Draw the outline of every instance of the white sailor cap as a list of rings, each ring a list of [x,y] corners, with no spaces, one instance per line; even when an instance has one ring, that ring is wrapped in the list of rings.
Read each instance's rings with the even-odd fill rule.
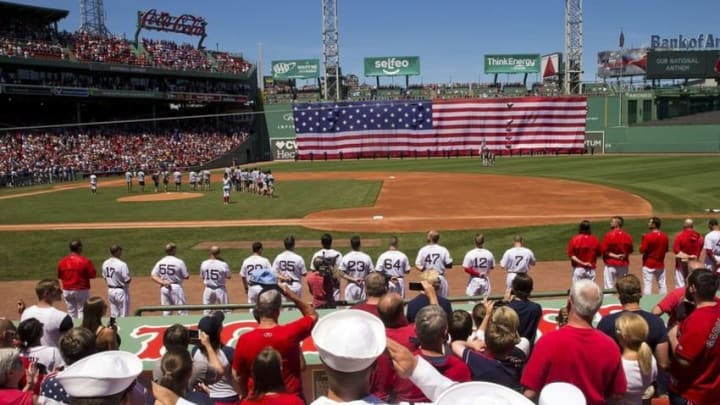
[[[568,405],[586,405],[586,398],[579,388],[571,384],[563,382],[557,382],[546,385],[541,391],[539,397],[539,405],[555,405],[559,404]]]
[[[511,389],[504,386],[487,382],[475,381],[456,384],[444,391],[437,399],[436,404],[439,405],[534,405],[533,402],[521,394]]]
[[[104,351],[84,358],[74,363],[58,374],[56,378],[68,394],[72,397],[82,398],[110,396],[124,391],[133,383],[143,370],[143,365],[136,355],[123,351]]]
[[[386,347],[386,332],[383,323],[375,316],[365,311],[349,309],[336,311],[321,317],[312,331],[312,337],[319,354],[320,358],[325,365],[334,370],[347,373],[360,371],[369,367],[384,351]]]

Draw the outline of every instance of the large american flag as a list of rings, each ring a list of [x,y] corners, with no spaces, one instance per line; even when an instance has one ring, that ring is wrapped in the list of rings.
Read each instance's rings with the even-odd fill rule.
[[[586,97],[523,97],[519,98],[471,99],[426,101],[409,100],[358,102],[319,103],[298,104],[294,106],[294,123],[297,136],[296,140],[299,158],[304,159],[312,158],[363,157],[448,155],[446,154],[477,155],[485,148],[496,153],[563,152],[580,152],[584,147],[587,107]]]

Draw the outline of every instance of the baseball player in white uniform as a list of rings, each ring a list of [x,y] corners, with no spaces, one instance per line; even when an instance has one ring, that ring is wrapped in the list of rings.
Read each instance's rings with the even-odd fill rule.
[[[344,296],[345,300],[350,301],[360,301],[366,299],[364,284],[364,279],[369,273],[374,271],[372,260],[370,256],[360,250],[361,246],[361,241],[359,236],[353,236],[350,241],[352,250],[345,255],[342,259],[339,268],[345,278],[348,282],[345,289]]]
[[[295,238],[289,235],[284,241],[284,246],[286,250],[276,256],[273,262],[272,267],[277,276],[278,282],[286,284],[289,289],[299,297],[302,297],[302,278],[308,273],[305,264],[304,259],[299,255],[294,252],[295,246]],[[283,296],[283,302],[292,302]]]
[[[132,190],[132,180],[133,176],[132,172],[128,169],[125,174],[125,179],[127,187],[127,192],[131,192]]]
[[[489,272],[494,269],[495,261],[493,254],[488,250],[483,248],[484,242],[484,234],[477,234],[474,240],[475,248],[467,252],[463,261],[463,268],[470,276],[466,290],[466,295],[471,296],[480,296],[487,297],[491,291],[491,286],[489,276]]]
[[[262,285],[253,284],[249,282],[251,278],[252,273],[257,270],[268,269],[272,268],[270,261],[266,258],[262,256],[263,250],[263,246],[261,242],[253,242],[252,249],[253,254],[244,260],[242,264],[240,274],[245,291],[247,295],[249,304],[254,304],[257,302],[257,298],[262,289]]]
[[[90,176],[90,187],[92,195],[97,193],[97,177],[95,173],[92,173]]]
[[[311,270],[317,270],[314,265],[316,257],[330,258],[334,258],[334,267],[339,268],[343,255],[338,251],[332,248],[332,244],[333,240],[331,235],[328,233],[324,233],[320,239],[322,248],[313,254],[310,263]],[[340,289],[339,280],[334,280],[334,285],[333,294],[335,301],[340,301]]]
[[[197,183],[197,174],[194,170],[189,172],[189,183],[192,191],[196,191]]]
[[[106,282],[108,287],[108,301],[110,305],[110,318],[124,317],[128,316],[130,307],[129,285],[131,281],[131,276],[130,271],[126,263],[120,259],[122,252],[122,247],[117,244],[112,244],[110,248],[111,257],[104,261],[102,265],[102,275]]]
[[[383,274],[389,278],[388,287],[388,292],[396,292],[405,298],[404,275],[410,272],[410,266],[408,258],[404,253],[398,250],[399,242],[397,236],[391,236],[389,240],[389,245],[388,250],[379,256],[376,263],[375,270]]]
[[[182,173],[179,169],[177,169],[173,172],[173,176],[175,185],[175,191],[177,192],[181,191]]]
[[[175,256],[177,249],[175,243],[168,243],[165,248],[166,256],[161,259],[156,263],[151,272],[151,276],[154,281],[161,286],[161,305],[182,305],[187,304],[182,282],[190,277],[186,266],[183,260]],[[188,311],[184,310],[179,310],[178,315],[187,315]],[[172,311],[163,311],[164,316],[171,315]]]
[[[446,270],[452,268],[453,260],[448,250],[444,247],[438,244],[440,236],[436,230],[430,230],[427,235],[427,240],[428,244],[420,249],[417,255],[415,265],[420,271],[431,270],[437,270],[440,275],[441,285],[439,295],[443,297],[448,297],[449,293],[448,283],[444,275]]]
[[[203,189],[207,191],[211,190],[210,189],[211,179],[211,174],[210,170],[203,170],[202,173]]]
[[[710,270],[715,271],[719,271],[720,261],[720,226],[717,220],[713,218],[708,221],[708,227],[710,232],[705,235],[703,249],[705,252],[705,267]]]
[[[145,174],[143,170],[139,170],[137,173],[138,182],[140,189],[141,192],[144,192],[145,184]]]
[[[524,240],[522,236],[516,235],[513,239],[513,246],[509,249],[505,251],[501,259],[500,266],[507,271],[506,280],[506,288],[509,289],[512,287],[512,281],[518,273],[528,273],[531,267],[535,265],[536,261],[534,254],[531,250],[523,246]]]
[[[232,181],[228,173],[224,173],[223,178],[223,201],[225,205],[228,205],[230,200],[230,196],[231,188]]]
[[[200,270],[200,275],[205,287],[202,300],[203,304],[228,304],[229,300],[226,285],[226,280],[231,278],[231,273],[228,264],[220,258],[220,249],[217,245],[210,248],[210,257],[201,263]],[[206,316],[211,313],[211,309],[207,309],[203,311]]]

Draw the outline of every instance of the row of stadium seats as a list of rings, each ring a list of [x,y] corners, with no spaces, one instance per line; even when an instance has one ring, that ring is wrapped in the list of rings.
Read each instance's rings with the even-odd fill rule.
[[[70,33],[63,33],[47,36],[44,40],[19,38],[12,31],[0,32],[0,56],[46,59],[66,60],[157,67],[155,68],[189,71],[207,71],[240,74],[248,72],[253,66],[241,57],[224,52],[212,52],[198,49],[189,44],[179,44],[169,41],[155,41],[146,39],[137,47],[130,41],[118,36],[104,37],[94,37],[84,32]]]

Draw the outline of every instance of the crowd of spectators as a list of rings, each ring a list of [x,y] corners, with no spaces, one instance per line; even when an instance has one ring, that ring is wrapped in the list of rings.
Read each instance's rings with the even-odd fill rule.
[[[152,67],[185,71],[201,71],[240,74],[248,72],[253,66],[241,56],[231,54],[227,52],[211,51],[198,48],[186,43],[180,44],[171,41],[143,39],[140,47],[120,35],[112,35],[105,37],[94,36],[82,31],[74,32],[57,32],[46,27],[30,27],[14,25],[2,27],[0,33],[0,56],[31,58],[74,60],[85,62],[93,62]]]
[[[236,149],[246,140],[249,134],[246,126],[233,126],[228,124],[217,126],[195,124],[187,127],[160,129],[137,126],[133,127],[75,128],[50,131],[20,131],[0,135],[0,186],[19,186],[76,180],[82,173],[108,174],[124,172],[128,168],[158,169],[161,165],[187,168],[198,166],[218,158]]]

